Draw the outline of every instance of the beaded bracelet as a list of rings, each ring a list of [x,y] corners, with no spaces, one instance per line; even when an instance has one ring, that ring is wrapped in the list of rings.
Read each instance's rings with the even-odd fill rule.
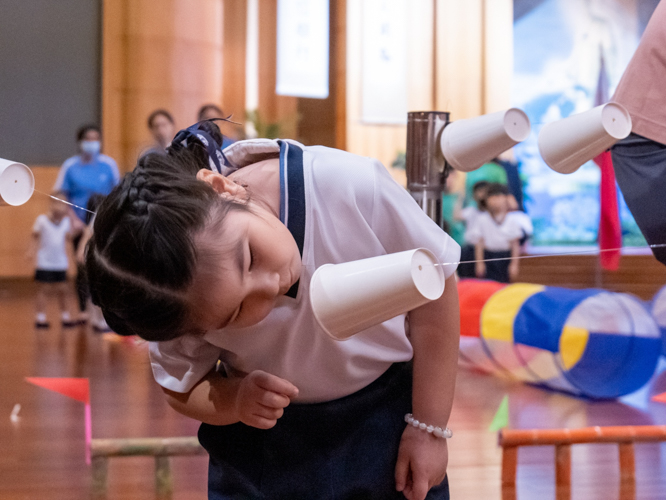
[[[444,438],[448,439],[452,437],[452,431],[448,427],[444,429],[440,427],[435,427],[431,425],[428,425],[415,419],[411,413],[405,415],[404,419],[407,424],[411,425],[415,428],[425,431],[433,435],[438,438]]]

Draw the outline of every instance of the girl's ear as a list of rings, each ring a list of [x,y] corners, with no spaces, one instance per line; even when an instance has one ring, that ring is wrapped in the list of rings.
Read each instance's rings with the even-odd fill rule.
[[[244,200],[247,198],[246,191],[244,187],[236,183],[227,177],[207,169],[200,169],[196,175],[196,179],[210,184],[218,194],[227,196],[231,198],[238,198]]]

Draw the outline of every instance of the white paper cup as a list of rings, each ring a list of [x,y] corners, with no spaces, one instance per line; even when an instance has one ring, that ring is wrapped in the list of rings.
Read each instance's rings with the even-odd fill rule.
[[[312,308],[316,319],[324,331],[336,340],[344,340],[359,332],[416,308],[440,297],[444,291],[445,279],[442,269],[433,253],[425,249],[416,249],[340,264],[329,264],[322,266],[315,271],[310,284],[310,295]]]
[[[617,142],[630,134],[632,126],[631,117],[624,107],[616,103],[607,103],[586,112],[576,114],[546,125],[541,129],[538,139],[538,145],[541,156],[549,167],[555,171],[564,174],[572,173],[586,163],[605,151]]]
[[[32,172],[26,165],[8,160],[0,159],[0,204],[6,204],[14,206],[18,206],[27,202],[30,198],[34,190],[34,176]]]
[[[522,110],[515,108],[473,118],[454,121],[444,129],[441,139],[441,148],[444,159],[457,170],[468,172],[476,169],[528,137],[531,129],[528,117]]]

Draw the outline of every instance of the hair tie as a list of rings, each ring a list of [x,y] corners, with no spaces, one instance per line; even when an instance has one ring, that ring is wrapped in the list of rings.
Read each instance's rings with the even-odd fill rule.
[[[230,164],[221,149],[221,144],[217,143],[207,131],[200,129],[200,125],[206,121],[202,121],[178,132],[172,142],[187,147],[189,141],[196,141],[205,148],[209,158],[209,169],[220,174],[224,174],[223,166]]]

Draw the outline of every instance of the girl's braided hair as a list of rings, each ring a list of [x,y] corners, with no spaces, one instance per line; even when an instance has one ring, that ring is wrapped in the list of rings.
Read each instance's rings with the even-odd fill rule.
[[[101,307],[105,318],[111,329],[122,335],[138,335],[149,341],[169,340],[193,331],[188,326],[189,312],[192,306],[186,292],[194,279],[198,256],[194,238],[212,219],[220,223],[228,211],[236,209],[247,210],[245,205],[223,199],[209,184],[196,179],[196,173],[203,168],[209,168],[208,155],[204,147],[192,140],[187,147],[179,145],[169,148],[167,155],[148,154],[140,158],[134,171],[126,175],[100,205],[94,223],[93,235],[88,245],[85,265],[93,303]],[[206,130],[221,145],[222,137],[217,126],[212,122],[205,122]]]

